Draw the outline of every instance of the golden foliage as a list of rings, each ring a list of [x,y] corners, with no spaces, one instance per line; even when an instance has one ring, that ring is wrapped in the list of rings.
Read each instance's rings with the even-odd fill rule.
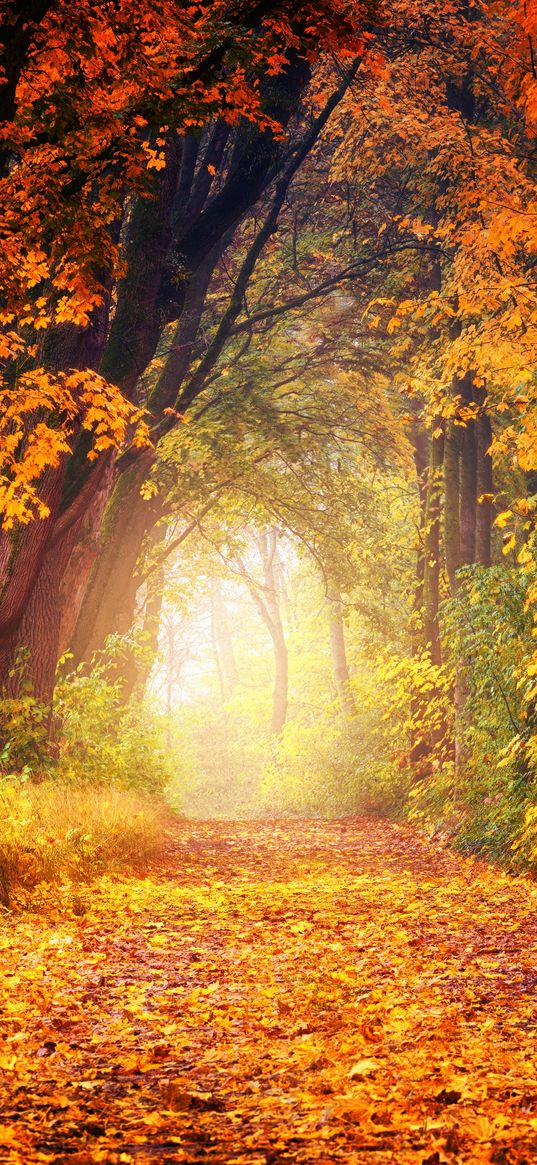
[[[63,456],[71,451],[71,438],[82,428],[92,433],[92,441],[88,459],[93,460],[102,452],[121,445],[128,431],[133,444],[139,446],[149,443],[149,433],[142,411],[132,406],[115,387],[91,370],[53,374],[39,368],[21,374],[14,389],[0,383],[0,512],[3,528],[9,530],[16,522],[27,523],[36,517],[45,519],[50,512],[42,490],[44,471],[58,466]]]
[[[533,980],[530,956],[536,893],[533,885],[437,850],[409,829],[366,820],[335,823],[186,824],[178,829],[169,864],[142,880],[105,879],[77,893],[71,916],[6,922],[0,941],[10,963],[1,985],[3,1042],[0,1063],[3,1127],[0,1141],[15,1163],[29,1160],[124,1163],[167,1153],[183,1161],[340,1162],[395,1160],[402,1165],[528,1161],[534,1155],[537,1132],[534,1097]]]

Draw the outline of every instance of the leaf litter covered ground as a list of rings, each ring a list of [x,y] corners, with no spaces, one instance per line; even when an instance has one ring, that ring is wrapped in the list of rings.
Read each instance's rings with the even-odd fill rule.
[[[183,1162],[277,1165],[284,1162],[434,1165],[459,1162],[530,1163],[537,1158],[537,1050],[534,1027],[537,974],[537,886],[434,848],[408,828],[375,822],[185,823],[180,826],[165,863],[142,879],[105,879],[66,899],[70,914],[9,917],[1,924],[1,1162],[66,1162],[72,1165]]]

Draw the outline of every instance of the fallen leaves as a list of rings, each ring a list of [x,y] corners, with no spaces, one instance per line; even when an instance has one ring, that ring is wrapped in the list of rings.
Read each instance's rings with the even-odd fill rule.
[[[187,823],[180,826],[165,867],[140,880],[105,879],[84,890],[86,914],[60,919],[7,919],[0,934],[4,966],[0,983],[0,1099],[3,1113],[0,1161],[121,1165],[160,1161],[281,1165],[285,1162],[372,1162],[522,1165],[537,1153],[537,1053],[534,1046],[535,988],[537,981],[537,888],[479,864],[437,851],[410,830],[378,822],[257,824]]]

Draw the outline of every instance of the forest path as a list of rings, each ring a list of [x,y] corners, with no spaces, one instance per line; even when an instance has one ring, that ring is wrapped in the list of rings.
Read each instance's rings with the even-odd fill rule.
[[[24,916],[1,927],[0,1032],[0,1161],[121,1165],[176,1162],[282,1165],[286,1162],[437,1165],[459,1162],[530,1163],[537,1157],[537,1052],[534,1021],[537,974],[537,886],[434,848],[407,828],[375,821],[265,823],[186,823],[179,827],[166,864],[143,879],[105,879],[82,891],[88,911],[62,920]]]

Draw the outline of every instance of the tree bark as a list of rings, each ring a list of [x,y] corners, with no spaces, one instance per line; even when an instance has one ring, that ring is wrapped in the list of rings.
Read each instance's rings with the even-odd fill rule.
[[[281,610],[276,579],[277,531],[272,526],[259,540],[264,573],[264,593],[267,612],[269,617],[266,621],[273,641],[275,664],[275,671],[273,697],[273,706],[271,722],[271,733],[275,736],[280,736],[286,723],[288,702],[288,653],[281,614]]]
[[[140,642],[118,663],[118,676],[122,684],[121,693],[123,704],[127,702],[135,692],[142,698],[157,656],[159,644],[159,633],[164,591],[164,578],[162,569],[153,572],[146,584],[142,612],[133,617],[140,628],[141,636]]]
[[[283,631],[280,627],[273,636],[273,640],[275,659],[275,673],[273,697],[273,707],[270,730],[272,735],[276,737],[280,736],[286,724],[288,703],[288,652]]]
[[[102,648],[108,635],[114,632],[124,633],[128,629],[127,610],[133,620],[137,584],[134,580],[134,572],[145,538],[163,512],[163,505],[150,504],[140,497],[140,488],[152,465],[154,453],[135,451],[122,470],[116,472],[116,481],[107,506],[98,539],[94,539],[94,560],[87,587],[74,623],[70,645],[77,663],[90,660],[93,653]],[[167,362],[161,378],[169,376],[168,365],[172,362],[175,374],[175,392],[187,373],[197,337],[208,287],[219,253],[215,252],[192,280],[180,323],[175,330]],[[98,520],[97,531],[101,524]]]
[[[490,566],[492,559],[492,528],[494,517],[494,507],[492,495],[494,494],[494,474],[492,457],[490,451],[492,439],[492,425],[483,403],[477,422],[477,492],[478,498],[476,522],[476,561],[483,566]]]
[[[446,477],[446,556],[451,592],[455,594],[458,586],[456,572],[461,565],[471,565],[476,559],[477,501],[477,445],[476,422],[471,418],[462,429],[459,425],[457,435],[452,431],[450,475]],[[457,778],[462,771],[465,763],[464,712],[468,696],[465,658],[455,660],[455,686],[454,695],[455,717],[454,750],[455,774]],[[471,372],[454,382],[454,396],[460,396],[462,403],[471,403],[473,398],[473,380]],[[450,536],[448,557],[448,531]]]
[[[141,497],[140,488],[146,476],[150,460],[149,455],[146,462],[139,460],[121,475],[105,511],[100,549],[70,643],[74,666],[90,661],[94,653],[102,649],[108,636],[114,633],[124,634],[129,631],[133,621],[137,589],[141,582],[134,575],[144,539],[162,514],[162,504],[154,500],[148,501]]]
[[[276,737],[280,736],[286,723],[288,702],[288,654],[281,612],[275,569],[275,562],[277,555],[277,531],[273,526],[258,536],[257,542],[263,570],[263,582],[261,586],[253,580],[239,556],[236,560],[238,572],[245,581],[254,603],[269,632],[273,645],[275,668],[271,722],[270,729],[272,735]]]
[[[439,605],[441,501],[442,481],[442,469],[444,457],[444,434],[441,432],[431,437],[431,447],[427,485],[427,497],[425,517],[424,544],[424,573],[423,590],[424,636],[425,645],[429,647],[432,662],[440,667],[442,658],[438,619]]]
[[[470,565],[476,561],[477,488],[477,444],[476,423],[475,419],[468,419],[462,433],[462,443],[460,463],[460,555],[461,565]],[[462,379],[463,399],[470,406],[473,400],[472,377],[470,373]]]
[[[446,427],[444,454],[444,540],[446,568],[451,594],[455,595],[457,587],[457,579],[456,574],[461,564],[460,531],[460,464],[461,430],[450,420]]]
[[[103,455],[95,467],[87,458],[90,442],[89,435],[83,431],[77,438],[73,454],[56,469],[50,469],[40,492],[50,509],[50,517],[18,531],[16,540],[0,531],[0,568],[4,582],[0,603],[0,683],[4,682],[20,649],[27,653],[27,677],[40,700],[52,690],[57,661],[65,646],[94,556],[99,550],[99,531],[104,508],[118,474],[114,454]],[[93,329],[61,329],[49,338],[49,360],[58,368],[63,357],[74,367],[92,366],[100,361],[107,376],[118,384],[125,375],[125,392],[132,397],[137,353],[113,328],[103,357],[102,311],[98,311]],[[155,300],[158,289],[147,274],[142,263],[128,279],[132,303],[140,329],[146,333],[154,316]],[[41,623],[53,592],[59,609],[53,623],[58,637],[55,658],[51,640],[52,624],[48,618]],[[163,213],[159,197],[139,209],[145,219]],[[49,673],[45,678],[45,655],[38,645],[41,637],[46,644]],[[68,572],[64,583],[61,571]],[[44,594],[50,595],[45,605]],[[172,181],[172,165],[168,181]]]
[[[423,597],[425,566],[425,540],[428,482],[430,450],[426,431],[420,416],[415,416],[412,423],[412,444],[419,503],[419,527],[420,543],[418,549],[416,561],[416,581],[413,607],[416,624],[421,622],[423,603]],[[414,628],[413,638],[416,651],[421,647],[421,626]]]
[[[164,323],[177,317],[184,322],[184,297],[190,295],[195,276],[271,180],[277,177],[282,148],[270,133],[243,124],[237,131],[224,185],[195,216],[182,219],[176,193],[182,188],[179,161],[170,145],[169,168],[157,179],[154,198],[137,200],[129,230],[127,277],[120,283],[115,314],[100,368],[109,378],[119,383],[127,396],[136,399],[139,377],[153,354]],[[72,555],[57,554],[56,573],[67,571],[64,587],[59,576],[55,584],[57,593],[75,606],[83,589],[81,577],[72,591],[67,585],[79,563],[82,576],[90,570],[93,556],[102,552],[103,562],[95,566],[88,596],[88,609],[81,614],[81,627],[74,632],[75,656],[101,646],[104,632],[121,627],[132,596],[132,582],[125,601],[126,563],[134,564],[147,529],[151,507],[141,503],[137,493],[147,460],[134,450],[110,472],[110,490],[115,489],[105,515],[104,537],[99,536],[103,503],[102,490],[82,522],[77,507],[82,491],[99,479],[86,461],[87,437],[82,438],[69,462],[56,474],[50,523],[39,523],[28,535],[22,530],[16,548],[8,539],[4,595],[6,601],[0,609],[5,635],[0,657],[4,678],[19,647],[24,645],[22,624],[33,589],[37,587],[35,613],[40,620],[43,605],[37,602],[40,570],[49,571],[45,561],[58,521],[76,531],[83,526],[83,545],[73,544]],[[287,125],[309,76],[309,66],[297,55],[286,72],[267,81],[267,111]],[[153,403],[158,437],[168,399],[157,391]],[[75,616],[65,609],[57,622],[57,632],[64,644]],[[89,608],[97,621],[103,612],[102,625],[90,627]],[[113,528],[118,547],[110,547],[108,533]],[[116,606],[116,626],[110,626],[110,611]],[[306,137],[306,145],[315,142],[318,129]],[[126,489],[129,482],[133,491],[131,508]],[[193,347],[187,345],[186,371]],[[330,109],[341,99],[342,92],[333,99]],[[196,169],[189,164],[190,182]],[[180,379],[166,389],[180,387]],[[34,638],[40,634],[36,620]],[[40,681],[43,691],[51,686]],[[73,506],[76,520],[69,517]],[[197,207],[200,190],[196,184]],[[114,478],[122,474],[114,488]]]
[[[125,255],[126,273],[120,284],[115,313],[100,368],[101,373],[107,380],[120,385],[123,393],[130,400],[135,399],[139,379],[154,355],[164,323],[160,307],[168,255],[173,244],[172,226],[176,191],[181,179],[181,162],[185,154],[185,147],[176,134],[170,134],[165,167],[158,175],[148,197],[138,197],[132,213]],[[179,292],[177,311],[180,315],[182,298]]]

